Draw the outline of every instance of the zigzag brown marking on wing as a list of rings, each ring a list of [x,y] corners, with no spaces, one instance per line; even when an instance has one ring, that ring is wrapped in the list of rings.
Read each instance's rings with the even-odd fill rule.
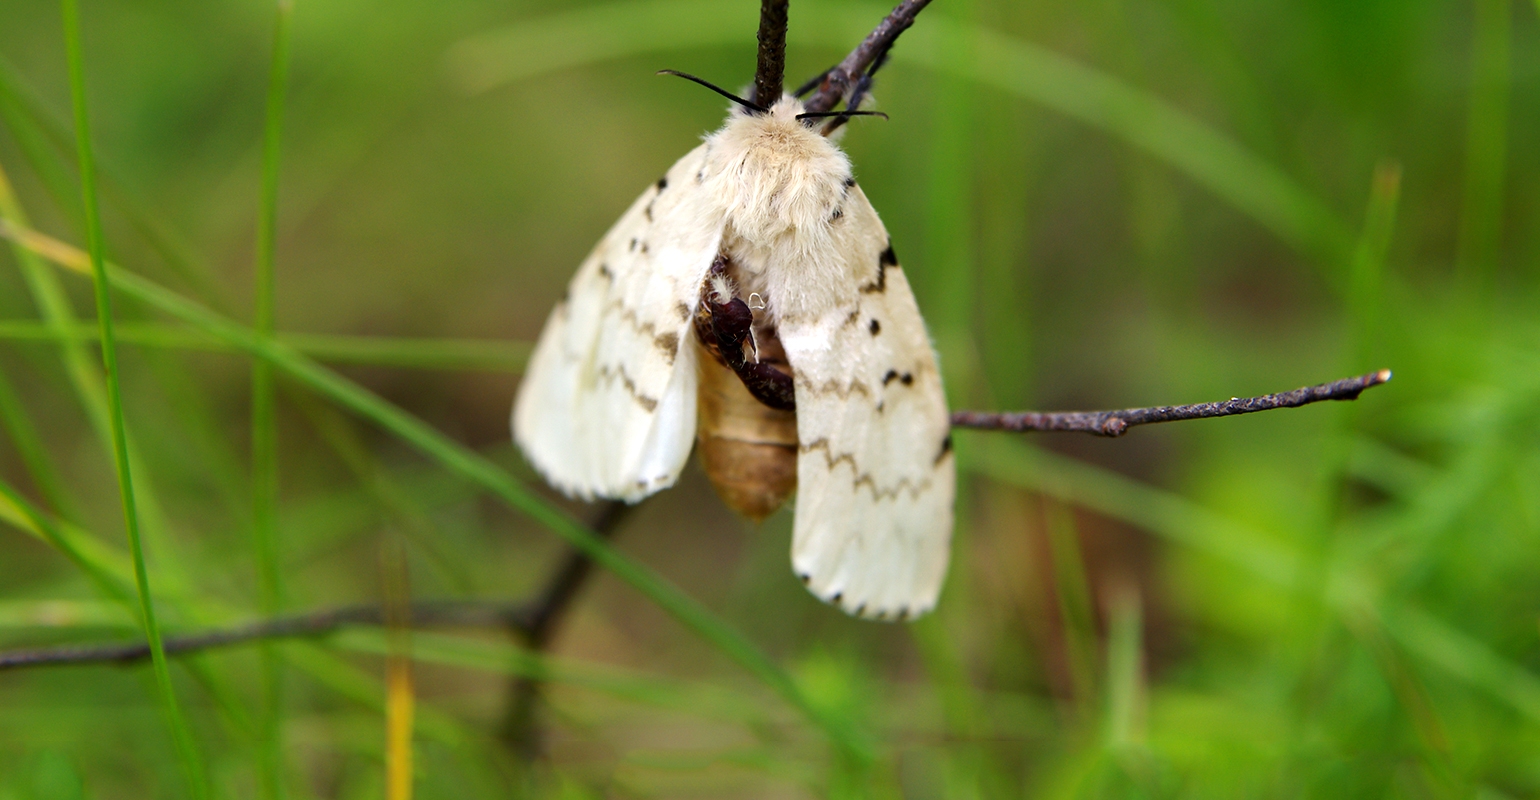
[[[906,493],[912,498],[917,498],[931,489],[932,481],[928,478],[913,483],[907,478],[903,478],[889,487],[879,487],[869,472],[862,472],[853,452],[842,452],[838,456],[834,456],[827,438],[821,438],[808,444],[799,444],[798,448],[799,454],[823,450],[826,465],[831,475],[839,464],[848,463],[854,476],[851,488],[858,490],[863,486],[869,487],[874,500],[895,499],[902,493]],[[942,459],[939,457],[934,461],[938,466]]]
[[[835,396],[846,400],[852,395],[858,393],[868,397],[872,397],[872,391],[863,380],[856,379],[845,385],[832,379],[820,384],[814,384],[805,380],[796,380],[795,386],[799,393],[805,392],[811,397]]]
[[[610,364],[604,364],[599,366],[595,373],[596,379],[613,385],[618,379],[623,389],[647,412],[651,413],[657,408],[658,400],[643,394],[639,391],[635,381],[626,371],[623,364],[615,364],[612,369]]]
[[[656,322],[650,320],[642,322],[638,311],[627,305],[623,299],[617,298],[607,305],[604,312],[605,318],[614,318],[628,323],[631,328],[644,338],[650,338],[668,364],[672,366],[677,356],[680,340],[679,333],[675,330],[669,330],[659,334]],[[619,310],[619,314],[610,314],[615,309]],[[675,323],[675,328],[679,327],[679,323]]]

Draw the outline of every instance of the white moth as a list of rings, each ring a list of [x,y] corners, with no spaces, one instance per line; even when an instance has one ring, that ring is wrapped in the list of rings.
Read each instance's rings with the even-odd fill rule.
[[[882,222],[853,178],[847,155],[798,116],[805,109],[789,94],[763,111],[734,109],[723,127],[682,158],[632,205],[585,260],[545,326],[521,384],[513,413],[514,437],[530,461],[553,484],[571,496],[637,501],[676,482],[699,432],[707,470],[729,503],[755,517],[767,514],[796,486],[792,567],[814,595],[858,617],[892,620],[913,618],[934,608],[947,567],[955,485],[948,413],[936,361],[920,313]],[[739,360],[790,375],[796,411],[775,410],[755,400],[722,361],[724,349]],[[754,320],[744,342],[710,341],[712,313],[735,299]],[[734,501],[731,472],[786,474],[746,476],[755,499]],[[767,467],[737,454],[765,453]],[[718,439],[740,449],[708,449]]]

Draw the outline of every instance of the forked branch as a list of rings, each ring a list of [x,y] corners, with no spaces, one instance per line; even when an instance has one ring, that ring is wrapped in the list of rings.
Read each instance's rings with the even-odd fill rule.
[[[862,75],[888,51],[899,36],[912,25],[917,15],[929,4],[931,0],[903,0],[893,10],[849,55],[825,74],[817,89],[804,104],[808,112],[828,112],[848,97],[858,84]]]

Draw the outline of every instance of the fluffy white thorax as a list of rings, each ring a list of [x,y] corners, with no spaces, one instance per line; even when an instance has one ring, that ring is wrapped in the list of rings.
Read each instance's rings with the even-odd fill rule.
[[[767,269],[793,271],[769,279],[779,297],[778,312],[797,312],[801,291],[785,288],[818,289],[840,282],[830,219],[844,197],[852,169],[845,154],[815,128],[795,118],[805,110],[800,101],[786,95],[762,115],[735,111],[723,127],[707,138],[708,151],[700,181],[725,223],[723,243],[731,249],[740,268],[751,274]]]

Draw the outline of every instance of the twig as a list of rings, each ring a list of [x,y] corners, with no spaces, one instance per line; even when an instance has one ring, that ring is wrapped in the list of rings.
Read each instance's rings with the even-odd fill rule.
[[[815,113],[830,111],[854,89],[863,73],[887,51],[901,34],[911,26],[919,12],[929,4],[930,0],[903,0],[845,59],[826,73],[818,89],[805,103],[806,111]]]
[[[758,53],[752,101],[766,107],[775,104],[782,96],[785,67],[785,45],[788,23],[788,12],[789,0],[762,0],[761,16],[758,34]]]
[[[263,640],[325,636],[349,625],[385,625],[386,611],[382,606],[358,605],[276,617],[228,628],[165,637],[164,644],[167,655],[178,655]],[[527,629],[538,610],[532,604],[495,601],[427,601],[411,605],[410,618],[413,625],[420,627],[459,627],[513,629]],[[147,659],[151,653],[145,641],[92,645],[71,645],[13,650],[0,653],[0,671],[41,666],[104,663],[129,664]]]
[[[1392,377],[1389,369],[1370,374],[1263,396],[1189,405],[1086,412],[995,412],[961,411],[952,413],[951,422],[954,427],[988,430],[1023,432],[1032,431],[1072,431],[1110,437],[1122,436],[1132,426],[1163,422],[1229,416],[1299,406],[1326,400],[1354,400],[1366,389],[1386,382]]]
[[[572,547],[567,553],[560,567],[528,608],[527,612],[507,628],[510,632],[521,637],[529,649],[542,650],[548,645],[565,613],[592,572],[593,562],[585,553]],[[541,683],[533,678],[516,677],[511,686],[500,734],[504,742],[521,758],[532,759],[540,754],[542,744],[539,729],[535,723],[535,713]],[[592,528],[601,538],[609,538],[635,506],[611,500],[602,507]]]

